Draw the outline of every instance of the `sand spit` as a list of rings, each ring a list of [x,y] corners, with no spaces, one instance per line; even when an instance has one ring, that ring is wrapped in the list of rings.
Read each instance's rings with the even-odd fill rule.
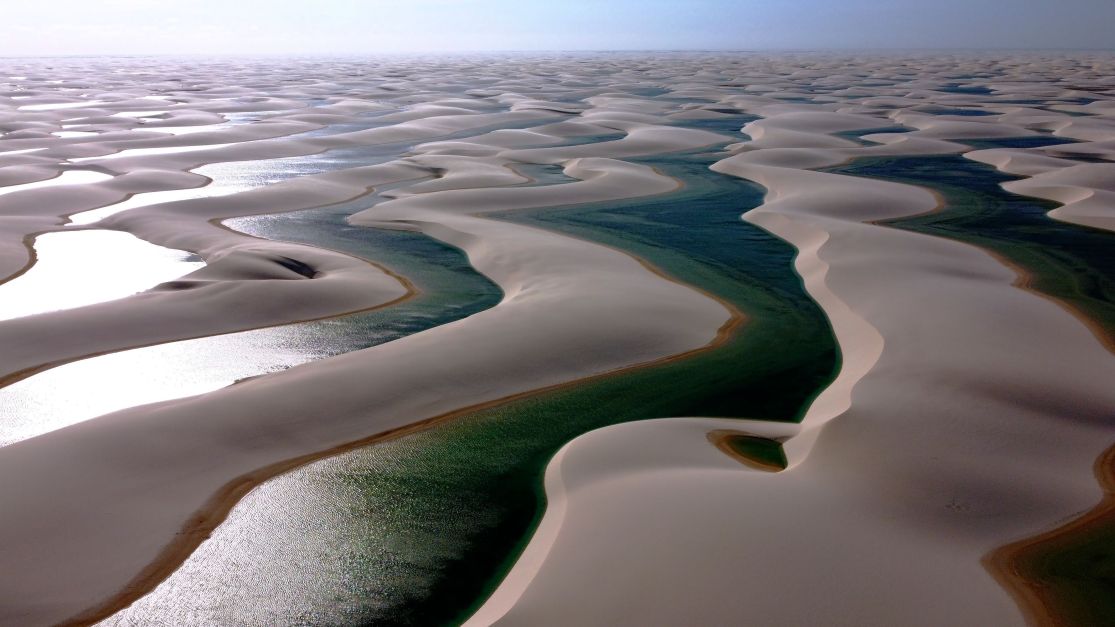
[[[560,451],[547,470],[548,511],[526,551],[472,624],[719,624],[746,616],[761,624],[1019,624],[1024,614],[980,562],[996,548],[1054,527],[1101,497],[1090,466],[1113,439],[1115,361],[1083,324],[1055,304],[1014,286],[1015,273],[971,246],[876,225],[880,221],[934,210],[939,198],[916,187],[812,171],[856,158],[967,153],[976,139],[1059,138],[1072,144],[978,152],[971,155],[1028,177],[1009,189],[1063,202],[1055,217],[1110,229],[1111,71],[1111,56],[870,57],[627,54],[613,56],[383,61],[204,62],[153,69],[138,61],[88,62],[9,62],[0,93],[0,276],[13,280],[33,262],[33,235],[65,228],[66,216],[124,203],[140,194],[206,189],[200,166],[350,152],[370,165],[262,183],[235,194],[133,206],[93,224],[202,256],[206,267],[148,292],[103,304],[0,322],[0,374],[9,382],[45,367],[109,351],[385,306],[407,294],[406,283],[367,262],[321,248],[250,238],[219,226],[221,219],[318,207],[366,195],[369,208],[351,217],[353,227],[415,230],[457,247],[506,294],[494,309],[382,345],[262,376],[204,395],[124,410],[0,448],[0,537],[12,539],[0,553],[0,625],[96,620],[154,586],[203,539],[189,533],[213,525],[252,484],[322,454],[467,407],[693,351],[711,343],[731,314],[720,304],[611,248],[483,216],[487,213],[658,195],[675,189],[676,181],[624,158],[708,149],[725,150],[716,170],[766,187],[766,203],[744,217],[798,247],[797,271],[832,321],[844,358],[842,371],[795,426],[692,416],[621,425],[582,435]],[[778,474],[746,467],[709,442],[712,432],[743,432],[784,442],[789,467]],[[539,185],[524,166],[557,167],[574,181]]]

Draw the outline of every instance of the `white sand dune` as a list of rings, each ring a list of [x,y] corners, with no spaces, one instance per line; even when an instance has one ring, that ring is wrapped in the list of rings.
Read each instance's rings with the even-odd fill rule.
[[[978,151],[966,154],[968,158],[992,165],[1003,172],[1026,177],[1019,180],[1006,182],[1001,186],[1014,193],[1053,201],[1063,205],[1049,212],[1051,218],[1094,228],[1115,231],[1115,125],[1099,141],[1075,144],[1070,147],[1062,145],[1027,150],[1011,149]],[[1074,154],[1109,159],[1111,163],[1082,163],[1073,159]]]
[[[116,413],[6,447],[0,457],[0,468],[24,468],[60,456],[83,460],[77,473],[47,463],[42,489],[29,492],[13,481],[0,482],[0,492],[23,512],[39,512],[35,518],[20,514],[0,521],[0,533],[27,536],[22,549],[4,555],[4,605],[23,621],[58,621],[116,592],[147,565],[207,499],[233,478],[263,467],[473,404],[695,349],[711,341],[729,313],[715,301],[654,274],[626,255],[592,244],[527,227],[473,217],[461,212],[541,206],[573,200],[591,201],[670,191],[676,184],[646,167],[605,160],[580,160],[566,167],[569,174],[585,180],[561,186],[432,192],[387,202],[356,218],[357,222],[390,222],[397,228],[418,229],[466,250],[472,264],[503,287],[506,299],[493,310],[415,336],[242,383],[204,396]],[[179,228],[166,215],[130,218],[130,227],[154,241],[177,241]],[[29,577],[27,570],[47,549],[72,555],[64,571],[48,567]],[[35,533],[27,526],[40,516],[73,523]],[[452,355],[468,359],[470,374],[463,378]],[[152,454],[161,459],[159,468],[136,474],[136,468],[148,466]],[[327,406],[331,420],[315,418]],[[92,504],[112,501],[110,511]]]
[[[836,164],[857,150],[786,152],[802,145],[817,148],[837,146],[810,129],[841,130],[841,120],[817,114],[785,132],[759,133],[771,149],[745,152],[717,164],[714,169],[755,181],[768,189],[766,204],[744,216],[799,247],[797,266],[810,292],[828,313],[843,351],[842,373],[811,406],[798,432],[784,445],[791,469],[774,475],[746,470],[707,444],[707,419],[633,423],[590,433],[567,445],[551,464],[545,482],[551,505],[531,543],[504,582],[469,624],[720,624],[728,615],[761,624],[800,625],[827,624],[981,625],[1022,623],[1018,609],[984,569],[980,558],[1013,539],[1039,532],[1094,504],[1100,494],[1089,470],[1114,434],[1107,418],[1115,413],[1115,360],[1081,322],[1050,301],[1015,288],[1016,275],[987,254],[965,245],[868,223],[932,210],[936,199],[922,190],[896,184],[800,170]],[[947,123],[922,125],[921,134],[939,138],[994,136],[1007,131],[994,124],[987,130]]]
[[[0,327],[0,345],[6,347],[0,361],[0,376],[11,375],[43,365],[136,346],[318,318],[371,308],[403,297],[408,291],[393,277],[362,260],[319,248],[256,239],[210,224],[211,220],[300,209],[343,201],[361,195],[374,185],[423,177],[428,173],[412,166],[379,166],[301,178],[227,197],[193,199],[141,208],[103,221],[104,226],[125,230],[161,246],[197,252],[208,265],[160,288],[113,302],[12,321]]]
[[[740,319],[713,298],[669,280],[620,251],[483,214],[664,194],[678,183],[651,168],[618,159],[725,147],[715,171],[765,186],[766,203],[744,217],[797,247],[796,269],[831,321],[843,355],[841,371],[796,426],[692,416],[626,424],[585,434],[564,447],[547,469],[548,512],[520,559],[472,624],[822,624],[1020,625],[1023,613],[980,561],[998,546],[1039,533],[1092,506],[1099,497],[1090,466],[1113,438],[1115,359],[1083,323],[1049,300],[1018,288],[1016,272],[974,247],[874,224],[935,209],[939,198],[923,188],[812,171],[856,158],[963,153],[1025,178],[1004,187],[1064,204],[1052,216],[1111,230],[1115,194],[1108,162],[1112,153],[1111,56],[835,57],[816,54],[640,55],[387,61],[373,69],[359,62],[206,62],[151,75],[147,62],[119,60],[119,74],[92,64],[7,60],[2,75],[23,77],[0,95],[0,278],[32,268],[28,237],[65,229],[67,215],[204,258],[205,267],[147,292],[104,303],[0,322],[0,382],[100,353],[386,306],[409,293],[404,279],[353,257],[321,248],[256,239],[219,227],[219,220],[329,205],[388,187],[350,220],[357,227],[414,230],[459,248],[505,292],[498,307],[375,347],[291,368],[201,395],[126,409],[0,447],[0,625],[54,624],[147,590],[191,549],[247,486],[328,451],[483,403],[702,349]],[[321,172],[224,191],[195,169],[322,154]],[[744,466],[709,443],[710,431],[733,430],[784,440],[790,469],[769,474]],[[972,152],[964,140],[1050,135],[1075,144]],[[524,164],[554,164],[575,181],[540,186]],[[367,159],[367,166],[329,171],[330,150]],[[740,125],[747,138],[724,130],[722,122],[739,113],[760,118]],[[898,126],[911,129],[853,138],[839,134]],[[206,621],[174,614],[167,624]]]
[[[134,194],[196,187],[202,183],[183,184],[183,180],[199,180],[186,172],[209,163],[251,160],[314,154],[335,148],[415,141],[476,128],[526,120],[545,119],[553,115],[525,112],[452,115],[414,120],[395,125],[316,138],[284,139],[280,137],[318,127],[277,123],[241,125],[207,137],[200,133],[187,136],[113,143],[111,135],[98,137],[98,142],[67,143],[63,148],[50,148],[49,156],[71,159],[81,156],[113,156],[109,159],[91,160],[88,164],[109,168],[118,175],[100,186],[84,185],[75,190],[41,190],[37,187],[53,187],[46,181],[20,188],[9,188],[12,194],[20,193],[18,202],[12,195],[0,202],[0,214],[22,219],[7,220],[0,227],[0,276],[10,276],[25,267],[31,258],[21,243],[27,236],[56,226],[60,217],[101,208],[123,201]],[[76,172],[67,176],[106,179],[107,175],[97,172]],[[128,156],[114,154],[121,150],[153,150],[157,153]],[[201,149],[208,139],[223,146]],[[161,152],[165,148],[187,148],[186,152]]]

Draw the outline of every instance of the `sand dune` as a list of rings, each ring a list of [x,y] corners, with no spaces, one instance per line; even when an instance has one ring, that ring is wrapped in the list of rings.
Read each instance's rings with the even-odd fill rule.
[[[683,286],[662,279],[631,258],[610,249],[526,227],[472,217],[463,212],[516,208],[667,192],[677,184],[645,167],[606,160],[579,160],[567,166],[567,173],[584,181],[560,186],[430,192],[384,203],[355,218],[359,222],[391,223],[395,228],[417,229],[467,250],[472,264],[502,286],[507,296],[497,308],[462,321],[370,349],[295,368],[200,397],[121,412],[5,447],[0,466],[29,469],[26,465],[64,456],[83,460],[67,469],[48,464],[42,487],[30,492],[13,482],[0,483],[0,491],[23,502],[19,511],[40,513],[34,518],[20,515],[2,520],[3,532],[28,536],[23,549],[5,555],[5,572],[24,574],[5,578],[5,605],[23,620],[50,621],[78,612],[113,594],[150,563],[199,508],[226,483],[253,470],[473,404],[691,350],[710,342],[730,316],[720,304]],[[183,235],[181,224],[197,224],[197,214],[185,206],[206,201],[176,203],[182,218],[176,223],[175,205],[131,212],[111,219],[152,241],[202,250],[209,233],[196,228]],[[73,553],[65,571],[40,568],[41,577],[29,577],[24,566],[41,560],[44,550],[61,550]],[[72,523],[36,534],[26,526],[43,516]],[[162,459],[159,469],[136,474],[154,455]],[[470,375],[462,378],[455,355],[468,360]],[[297,178],[281,196],[311,184]],[[112,510],[98,510],[94,502],[114,502]],[[226,213],[236,210],[223,198],[219,205]],[[315,419],[327,405],[331,420]],[[213,259],[204,274],[221,262]]]
[[[150,242],[176,249],[195,251],[207,262],[205,267],[156,289],[111,302],[11,321],[0,327],[0,340],[5,348],[0,367],[7,377],[76,358],[149,344],[331,316],[376,307],[403,297],[408,292],[398,280],[364,261],[323,249],[256,239],[211,224],[210,220],[296,209],[342,201],[360,195],[375,184],[423,177],[425,172],[413,167],[374,166],[363,170],[303,178],[246,192],[231,198],[199,199],[141,208],[114,218],[106,225],[134,233]],[[296,263],[306,270],[295,271]]]
[[[923,190],[889,183],[807,171],[871,152],[818,133],[866,127],[866,121],[832,114],[790,112],[748,125],[754,141],[713,169],[755,181],[768,189],[767,202],[744,216],[799,247],[798,268],[809,290],[830,316],[845,358],[840,374],[805,414],[801,430],[784,444],[791,469],[774,475],[743,469],[708,445],[704,436],[716,425],[697,419],[634,423],[590,433],[569,444],[551,463],[545,483],[551,504],[534,538],[506,580],[469,624],[535,624],[548,621],[582,624],[716,624],[731,615],[763,624],[1020,624],[1018,610],[980,565],[982,556],[1014,538],[1040,531],[1093,504],[1100,495],[1088,468],[1110,443],[1115,361],[1080,322],[1051,302],[1012,287],[1017,277],[993,258],[966,245],[868,224],[932,209],[936,200]],[[943,139],[1027,135],[1027,130],[898,116],[922,137]],[[1067,177],[1077,166],[1048,175]],[[1099,175],[1080,174],[1094,185]]]
[[[484,214],[666,194],[679,184],[653,168],[622,159],[711,149],[724,157],[708,175],[743,177],[767,189],[765,203],[743,217],[797,247],[796,270],[831,320],[843,357],[840,373],[794,425],[704,417],[669,417],[590,432],[565,445],[546,470],[547,512],[523,555],[470,624],[722,624],[746,618],[758,624],[1021,624],[1024,614],[980,561],[996,548],[1051,528],[1099,500],[1090,466],[1113,439],[1115,359],[1080,320],[1052,301],[1017,287],[1018,274],[976,247],[876,224],[936,209],[940,198],[924,188],[815,171],[859,158],[963,154],[1024,178],[1004,185],[1010,191],[1060,202],[1051,217],[1100,228],[1115,227],[1110,56],[838,57],[814,54],[680,55],[639,53],[591,58],[400,59],[372,68],[357,62],[201,62],[156,73],[137,61],[113,61],[133,73],[107,72],[81,61],[53,66],[10,60],[0,91],[0,274],[15,286],[33,262],[34,236],[64,229],[73,214],[166,248],[197,252],[206,266],[148,291],[112,301],[0,322],[0,383],[100,353],[386,306],[409,294],[406,278],[337,251],[249,237],[219,226],[227,218],[296,211],[364,197],[368,207],[349,218],[353,227],[413,230],[456,247],[505,293],[498,307],[395,341],[254,378],[204,395],[126,409],[0,448],[0,537],[12,539],[0,553],[0,624],[27,625],[98,619],[150,589],[194,549],[248,487],[316,456],[492,401],[688,353],[713,343],[741,314],[616,250]],[[750,468],[713,446],[708,434],[728,430],[782,441],[790,467],[776,474]],[[316,171],[228,188],[211,185],[203,167],[273,164],[319,154]],[[1040,147],[972,151],[969,141],[1018,139],[1072,142]],[[559,166],[569,182],[541,184],[538,165]],[[342,152],[364,166],[339,168],[329,159]]]
[[[992,150],[969,153],[968,158],[992,165],[1003,172],[1026,177],[1020,180],[1004,183],[1002,187],[1014,193],[1050,200],[1063,205],[1049,213],[1050,217],[1063,221],[1106,230],[1115,230],[1115,148],[1112,142],[1115,137],[1115,126],[1104,136],[1104,143],[1096,142],[1051,147],[1040,150]],[[1110,163],[1082,163],[1072,157],[1082,155],[1108,159]]]

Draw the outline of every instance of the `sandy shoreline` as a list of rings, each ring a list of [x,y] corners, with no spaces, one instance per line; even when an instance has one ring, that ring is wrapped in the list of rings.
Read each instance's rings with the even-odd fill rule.
[[[548,256],[559,260],[558,251],[568,247],[578,251],[574,266],[590,264],[596,269],[611,268],[608,272],[614,273],[615,279],[606,275],[598,276],[599,286],[595,286],[586,279],[577,279],[575,283],[579,289],[586,289],[595,295],[590,298],[581,299],[584,305],[592,305],[591,309],[599,307],[601,296],[599,290],[607,290],[608,299],[616,303],[611,307],[619,309],[645,306],[651,302],[647,300],[622,301],[623,296],[643,291],[650,298],[657,299],[660,304],[654,305],[665,315],[659,322],[651,318],[634,325],[625,324],[623,330],[615,328],[582,338],[581,332],[566,322],[550,330],[566,328],[565,334],[576,333],[560,340],[556,337],[545,341],[565,341],[567,346],[580,345],[592,349],[584,355],[590,359],[586,363],[583,356],[578,358],[579,364],[563,366],[549,372],[524,370],[521,364],[493,362],[501,369],[514,365],[518,377],[527,376],[528,384],[515,384],[526,390],[544,388],[553,383],[579,378],[599,372],[609,372],[633,363],[642,363],[673,354],[684,353],[695,345],[702,346],[710,340],[701,328],[714,319],[722,319],[723,308],[718,303],[711,307],[699,303],[712,302],[690,290],[663,280],[626,256],[618,256],[615,252],[596,246],[522,227],[490,221],[463,215],[447,215],[435,218],[442,226],[432,221],[422,223],[421,228],[432,230],[434,235],[469,252],[473,264],[505,286],[508,298],[492,312],[501,314],[504,309],[521,309],[525,307],[543,307],[556,314],[563,310],[585,309],[575,300],[562,299],[560,308],[556,309],[548,301],[564,292],[546,296],[540,301],[525,288],[532,278],[520,272],[521,264],[512,272],[508,273],[503,269],[505,261],[500,259],[498,265],[484,265],[484,256],[501,249],[515,250],[520,259],[530,260],[536,258],[540,261]],[[485,209],[494,208],[508,209],[525,206],[543,206],[579,198],[585,201],[613,198],[621,198],[630,195],[629,185],[633,180],[642,183],[641,194],[662,193],[676,188],[676,182],[662,177],[640,166],[630,166],[607,160],[583,159],[569,166],[575,172],[582,172],[588,181],[555,186],[563,189],[550,187],[509,189],[501,196],[505,199],[492,207],[491,201],[499,196],[477,196],[476,200],[482,203]],[[165,423],[168,415],[179,415],[190,423],[196,432],[199,414],[210,415],[212,424],[219,429],[233,429],[240,432],[240,427],[232,423],[223,422],[222,412],[235,411],[236,404],[221,401],[220,397],[227,396],[259,399],[269,405],[274,405],[273,379],[291,377],[295,380],[301,379],[302,372],[318,374],[310,376],[320,381],[325,381],[320,377],[334,377],[330,373],[350,372],[332,385],[334,390],[350,389],[349,380],[361,370],[352,371],[340,364],[354,358],[362,361],[370,358],[359,353],[371,355],[384,351],[391,352],[406,350],[402,347],[410,343],[410,337],[386,345],[293,369],[265,378],[251,380],[200,398],[166,403],[150,408],[162,416],[159,421]],[[147,408],[141,408],[137,411],[121,412],[86,423],[44,435],[6,448],[0,459],[0,464],[13,463],[27,450],[53,447],[53,442],[78,442],[79,437],[81,449],[88,452],[90,445],[89,437],[96,433],[100,438],[107,437],[109,430],[105,428],[114,422],[132,425],[126,428],[133,433],[129,437],[135,438],[135,429],[150,430],[151,422],[139,418]],[[414,205],[421,205],[424,217],[434,218],[430,199],[444,197],[445,207],[464,208],[474,201],[469,200],[470,190],[455,190],[430,192],[399,198],[376,207],[377,220],[392,220],[401,219],[400,225],[409,229],[417,210]],[[166,242],[180,242],[171,233],[182,233],[174,225],[177,220],[171,210],[155,207],[148,210],[135,210],[126,217],[113,217],[115,222],[126,219],[149,239],[161,242],[159,233],[168,233]],[[486,325],[490,326],[497,320],[488,314],[478,314],[467,320],[431,331],[413,338],[423,343],[432,342],[444,348],[447,338],[464,337],[452,330],[466,322],[469,327],[484,324],[484,319],[493,318]],[[679,313],[685,316],[697,315],[697,319],[707,321],[694,326],[689,334],[673,338],[664,338],[656,328],[659,324],[669,324],[677,335],[676,319]],[[352,437],[346,437],[332,425],[322,425],[318,428],[326,439],[302,446],[312,451],[332,448],[339,445],[321,446],[333,440],[350,441]],[[275,406],[268,412],[257,415],[259,419],[289,420],[294,412],[305,412],[306,408],[285,404],[281,406]],[[565,272],[561,267],[546,269],[554,264],[538,265],[538,274],[552,282]],[[292,451],[287,443],[279,440],[281,446],[274,452],[260,451],[265,456],[279,455],[283,458],[291,458],[290,454],[281,451]],[[341,411],[354,412],[367,401],[356,400],[375,392],[364,389],[351,402],[351,409]],[[68,507],[77,506],[73,499],[62,498],[39,502]],[[206,405],[217,403],[212,407],[226,407],[223,411],[196,410],[191,407],[199,402]],[[446,396],[432,407],[461,405],[460,401],[454,401],[452,396]],[[159,489],[160,511],[164,512],[170,495]],[[173,203],[167,207],[197,207],[201,201],[185,201],[181,203]],[[260,466],[258,461],[254,462],[230,457],[228,461],[242,468],[245,463]],[[399,218],[383,215],[386,209],[399,205]],[[481,228],[497,236],[491,243],[484,241],[491,236],[478,237],[484,232]],[[508,395],[482,391],[480,401],[487,395],[502,398]],[[599,347],[609,345],[619,348],[618,352],[607,351],[601,352]],[[142,520],[143,516],[124,518],[114,515],[116,521]],[[406,375],[395,369],[393,374],[386,377],[386,381]],[[353,423],[353,428],[366,432],[373,429]],[[40,451],[36,458],[44,458],[57,456]],[[466,342],[475,342],[484,336],[474,334]],[[300,427],[299,439],[304,439],[306,434],[305,427]],[[426,339],[426,335],[444,336],[442,340]],[[497,333],[504,336],[508,331],[505,324]],[[148,214],[160,212],[156,223]],[[616,291],[620,284],[615,281],[623,276],[623,288]],[[227,211],[229,199],[223,199],[221,205]],[[389,369],[386,358],[376,361]],[[426,373],[435,372],[443,367],[427,368]],[[528,322],[532,316],[521,316],[516,318]],[[429,401],[425,401],[416,407],[430,407]],[[635,344],[625,344],[640,336],[645,339],[638,339]],[[424,353],[434,358],[433,352],[425,348]],[[90,486],[81,489],[82,494],[87,494]],[[25,467],[28,460],[24,458],[19,464]],[[103,574],[98,574],[98,581],[104,582]],[[399,421],[403,416],[392,417],[392,421]],[[410,350],[411,360],[418,354]],[[509,376],[502,375],[489,380],[496,380]],[[97,565],[101,566],[105,562],[98,558]],[[318,386],[307,381],[304,386]],[[497,188],[488,194],[504,191]],[[200,247],[182,245],[186,248],[195,249]],[[545,365],[547,370],[553,369],[553,365]],[[405,399],[399,399],[404,403],[414,403]],[[470,353],[477,354],[475,349],[468,349]],[[154,553],[163,554],[161,547]],[[511,303],[523,303],[511,308]],[[629,352],[631,356],[623,357],[624,352]],[[561,278],[560,283],[572,280]],[[429,412],[440,416],[443,412]],[[41,496],[36,494],[35,500],[40,500]],[[313,253],[307,250],[302,256]],[[360,414],[351,414],[354,419]],[[317,278],[309,283],[321,281]],[[240,494],[234,490],[229,494]],[[499,244],[491,249],[491,244]],[[72,444],[64,444],[67,449]],[[168,450],[163,452],[173,456]],[[129,481],[121,477],[125,484]],[[268,205],[273,212],[275,207]],[[453,381],[452,386],[460,385]],[[144,482],[151,481],[149,476]],[[197,220],[192,215],[190,220]],[[461,236],[468,237],[462,241]],[[311,401],[312,397],[304,400]]]
[[[1058,626],[1076,624],[1057,614],[1053,608],[1060,608],[1061,600],[1051,593],[1043,582],[1034,580],[1029,574],[1021,570],[1019,562],[1031,550],[1047,545],[1055,545],[1059,541],[1070,540],[1095,528],[1109,528],[1115,520],[1115,447],[1111,447],[1097,459],[1095,465],[1095,478],[1104,491],[1101,501],[1088,511],[1068,522],[1035,536],[1028,537],[998,548],[984,557],[987,568],[996,578],[1016,599],[1035,625],[1049,625]]]
[[[1063,304],[1034,294],[1024,274],[978,248],[880,225],[940,208],[941,197],[925,189],[816,171],[856,158],[964,154],[1026,178],[1004,185],[1009,191],[1059,201],[1052,217],[1098,228],[1110,228],[1115,111],[1100,78],[1115,61],[1098,56],[1086,67],[1054,53],[1033,59],[833,58],[815,55],[673,57],[669,55],[608,59],[596,75],[565,59],[542,60],[557,81],[521,70],[536,64],[397,61],[398,77],[295,65],[276,83],[278,66],[174,68],[191,82],[190,92],[162,85],[157,96],[125,76],[74,75],[106,82],[97,98],[35,78],[0,94],[0,183],[22,186],[87,169],[112,178],[0,193],[0,275],[18,281],[34,261],[34,236],[63,229],[69,215],[126,202],[140,194],[206,188],[212,180],[190,171],[207,164],[266,163],[291,168],[288,180],[242,177],[243,192],[138,206],[85,227],[121,230],[160,246],[197,252],[208,265],[159,289],[108,303],[0,322],[0,387],[61,363],[129,348],[387,307],[414,295],[414,286],[388,269],[328,249],[245,237],[219,225],[226,218],[296,211],[367,196],[370,206],[350,218],[351,227],[414,230],[464,251],[470,264],[504,290],[504,300],[491,309],[387,343],[259,377],[207,394],[123,410],[0,448],[0,535],[21,540],[0,555],[0,624],[90,624],[133,602],[175,570],[254,486],[303,464],[406,434],[483,408],[707,351],[727,340],[745,320],[740,312],[622,252],[550,231],[484,217],[486,213],[656,196],[675,190],[677,182],[628,158],[727,147],[714,171],[765,186],[766,202],[743,217],[797,248],[796,271],[831,321],[844,360],[838,378],[817,396],[799,427],[695,416],[622,424],[581,435],[560,451],[545,472],[549,508],[518,562],[470,624],[713,623],[742,614],[770,624],[1016,624],[1040,613],[1015,578],[1002,576],[1020,551],[1110,517],[1109,496],[1082,520],[1035,537],[1096,503],[1097,489],[1086,459],[1110,450],[1115,365],[1109,338]],[[789,468],[777,474],[750,469],[709,442],[709,434],[733,430],[784,442]],[[964,141],[1047,138],[1074,140],[1046,147],[971,151]],[[518,164],[561,166],[563,182],[537,186],[513,171]],[[338,169],[328,160],[339,152],[369,165]],[[318,170],[297,170],[305,155],[321,155]],[[216,127],[168,136],[147,130]],[[956,80],[958,69],[995,78]],[[745,115],[744,141],[729,124]]]
[[[418,432],[443,422],[518,400],[569,388],[607,377],[619,376],[637,369],[648,368],[685,359],[715,349],[724,343],[746,323],[746,316],[729,303],[706,293],[709,297],[717,300],[733,313],[730,318],[718,331],[715,338],[707,345],[684,353],[646,363],[632,365],[579,380],[567,382],[516,394],[467,407],[337,446],[331,449],[280,462],[239,477],[228,483],[198,510],[154,560],[118,593],[99,605],[88,609],[58,624],[65,625],[90,625],[106,619],[144,595],[175,571],[228,515],[232,508],[250,491],[267,480],[305,465],[354,450]],[[668,280],[675,280],[645,261],[633,256],[643,267]]]
[[[625,426],[624,450],[610,428],[575,439],[550,465],[546,486],[551,505],[539,531],[514,571],[471,621],[476,624],[531,624],[545,617],[577,622],[618,615],[617,599],[633,594],[640,583],[611,583],[597,594],[604,581],[622,582],[619,568],[638,573],[655,561],[668,560],[686,581],[666,573],[654,575],[653,590],[687,585],[687,597],[673,599],[680,607],[637,608],[623,620],[661,624],[689,619],[715,621],[720,612],[745,613],[760,622],[811,624],[822,615],[832,619],[833,598],[796,595],[797,588],[818,589],[832,582],[799,583],[790,590],[764,588],[763,596],[745,594],[734,611],[724,606],[730,597],[718,581],[735,581],[737,590],[763,589],[761,581],[788,582],[812,569],[844,573],[857,582],[870,580],[879,572],[917,579],[920,590],[929,585],[947,598],[930,611],[911,589],[883,606],[844,602],[839,615],[850,621],[940,624],[1007,624],[1019,622],[1015,609],[998,598],[978,564],[988,548],[1016,536],[1026,523],[1031,530],[1059,517],[1054,506],[1042,517],[1022,511],[1024,498],[1006,485],[973,480],[966,489],[962,474],[936,480],[912,467],[921,456],[944,459],[955,446],[967,454],[955,463],[972,470],[972,478],[986,474],[972,456],[982,456],[986,465],[1009,463],[997,446],[976,438],[953,444],[972,419],[985,421],[1003,411],[975,385],[949,384],[956,362],[904,367],[964,398],[969,405],[936,401],[949,407],[924,416],[920,426],[908,416],[929,411],[920,381],[900,377],[902,356],[941,354],[911,322],[932,312],[937,324],[955,330],[959,321],[990,320],[972,307],[997,310],[1009,301],[1017,323],[1023,310],[1042,315],[1045,330],[1056,325],[1061,340],[1073,336],[1073,375],[1092,380],[1074,396],[1097,404],[1087,412],[1096,418],[1111,409],[1113,401],[1094,369],[1112,373],[1111,359],[1079,321],[1045,299],[1008,291],[1019,278],[1012,272],[999,272],[991,257],[971,247],[872,225],[878,221],[930,212],[940,199],[900,185],[808,172],[859,156],[960,152],[937,142],[954,138],[1027,134],[1023,129],[960,121],[938,124],[928,116],[903,120],[922,129],[879,147],[853,148],[822,135],[854,125],[842,116],[815,113],[807,117],[761,111],[771,116],[750,124],[753,141],[715,168],[759,183],[768,188],[767,204],[745,216],[799,246],[798,266],[808,288],[831,316],[846,359],[840,377],[819,397],[802,424],[802,431],[786,443],[791,469],[765,480],[742,475],[731,481],[705,469],[707,453],[694,452],[684,463],[687,473],[663,474],[670,464],[662,460],[662,472],[633,474],[624,470],[632,438],[647,432],[639,448],[665,445],[652,438],[657,426],[640,423]],[[877,503],[891,517],[913,510],[900,549],[908,575],[898,575],[893,559],[885,567],[871,558],[865,544],[854,559],[843,550],[817,543],[822,539],[796,524],[797,540],[783,539],[772,520],[802,520],[814,506],[831,499],[817,483],[856,499],[857,507],[833,503],[825,524],[828,536],[858,544],[862,534],[891,535],[897,530],[892,522],[887,529],[865,517],[876,497],[851,483],[837,483],[820,472],[849,476],[848,464],[868,468],[879,463],[906,469],[856,477],[859,483],[879,486],[889,501]],[[968,347],[954,346],[950,358],[980,362],[980,371],[967,374],[971,381],[1016,377],[1049,393],[1068,382],[1061,376],[1055,385],[1040,368],[1010,367],[976,348],[985,343],[974,340]],[[1012,440],[1033,454],[1033,445],[1044,446],[1043,458],[1053,458],[1043,435],[1061,410],[1042,417],[1034,404],[1023,411],[1020,403],[1012,408]],[[1075,432],[1074,443],[1057,446],[1061,478],[1067,478],[1065,463],[1078,465],[1080,446],[1096,449],[1097,424],[1060,421],[1065,434]],[[1032,486],[1047,483],[1040,500],[1046,505],[1074,490],[1074,503],[1087,503],[1092,489],[1078,472],[1075,480],[1051,482],[1051,473],[1040,479],[1032,470],[1024,473]],[[942,292],[936,297],[955,309],[946,312],[912,292],[906,297],[926,310],[917,313],[879,295],[905,292],[895,278],[905,272],[905,283]],[[737,548],[707,547],[700,537],[716,536],[713,512],[734,524],[733,534],[762,538]],[[965,533],[923,501],[928,494],[951,494],[943,509],[973,521]],[[723,504],[725,493],[763,502],[763,515]],[[1010,510],[1009,523],[997,530],[988,518],[996,500]],[[890,478],[908,480],[917,497],[906,497]],[[616,460],[591,467],[581,459],[590,453]],[[1029,334],[1024,342],[992,343],[1000,351],[1036,342]],[[946,415],[950,431],[933,431],[931,426]],[[1031,444],[1023,445],[1017,436],[1026,423]],[[623,543],[606,547],[589,534],[593,534]],[[881,280],[888,282],[873,295],[864,288]],[[979,296],[964,285],[978,281],[985,295]],[[893,424],[899,418],[903,429],[919,434],[902,436]],[[893,387],[909,386],[909,396],[896,396]],[[1011,330],[993,331],[982,323],[984,338]],[[735,558],[710,559],[716,551],[731,553]],[[918,537],[917,529],[937,527],[933,534]],[[700,589],[692,588],[693,574],[702,573]],[[952,538],[946,550],[933,537]],[[640,537],[628,542],[620,527]],[[655,519],[653,529],[635,521]],[[876,412],[888,414],[887,420],[869,417]],[[917,351],[907,346],[921,336]],[[1063,502],[1060,516],[1074,507]],[[869,449],[862,441],[869,438],[877,444]],[[684,556],[668,544],[683,545]],[[703,476],[704,485],[685,477]],[[1078,365],[1086,354],[1090,367]],[[1046,344],[1046,351],[1067,349]],[[753,132],[766,127],[779,133]],[[973,489],[969,499],[956,496]],[[1054,468],[1043,462],[1045,474]]]

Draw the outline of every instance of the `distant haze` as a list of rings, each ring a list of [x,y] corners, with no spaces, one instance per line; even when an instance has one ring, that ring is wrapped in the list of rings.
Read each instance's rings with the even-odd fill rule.
[[[1115,48],[1115,0],[464,0],[30,0],[0,5],[0,56],[99,54],[347,54],[497,50],[936,48]]]

